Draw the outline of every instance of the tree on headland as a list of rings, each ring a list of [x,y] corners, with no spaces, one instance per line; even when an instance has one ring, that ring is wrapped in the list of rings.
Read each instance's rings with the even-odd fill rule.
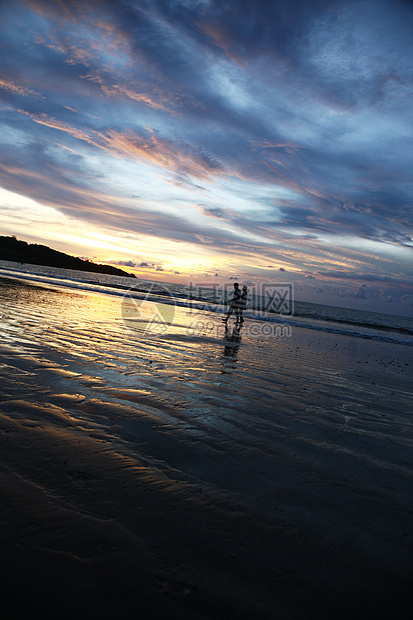
[[[0,260],[12,261],[16,262],[47,266],[114,275],[128,277],[136,277],[134,274],[128,273],[118,268],[108,265],[102,264],[98,264],[54,250],[46,246],[37,244],[28,244],[27,242],[18,240],[15,235],[8,237],[0,236]]]

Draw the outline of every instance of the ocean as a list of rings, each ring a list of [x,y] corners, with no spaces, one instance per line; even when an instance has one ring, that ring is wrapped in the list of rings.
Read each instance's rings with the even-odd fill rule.
[[[244,318],[252,321],[274,323],[281,326],[297,327],[379,341],[408,346],[413,346],[413,318],[293,300],[292,288],[288,283],[276,285],[267,283],[259,289],[249,286],[249,291],[247,308],[244,312]],[[87,291],[127,298],[184,307],[190,307],[196,310],[217,313],[225,313],[232,294],[233,282],[218,286],[193,282],[186,285],[118,276],[5,261],[0,261],[0,277],[19,279],[45,286],[61,287],[78,291]]]

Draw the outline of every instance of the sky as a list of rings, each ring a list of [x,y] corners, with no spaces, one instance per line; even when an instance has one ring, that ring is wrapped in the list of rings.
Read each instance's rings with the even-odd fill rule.
[[[55,0],[0,0],[0,233],[90,259],[120,266],[142,278],[206,285],[237,278],[241,283],[292,282],[297,300],[408,315],[413,315],[413,3],[407,0]]]

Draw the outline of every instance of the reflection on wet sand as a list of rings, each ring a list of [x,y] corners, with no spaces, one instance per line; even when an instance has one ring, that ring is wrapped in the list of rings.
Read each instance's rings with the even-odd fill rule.
[[[231,369],[235,368],[235,365],[242,338],[241,332],[242,328],[242,323],[235,323],[232,327],[225,323],[225,333],[224,338],[229,344],[224,347],[223,360],[223,368],[226,372],[230,367]]]
[[[219,317],[200,314],[196,335],[189,330],[195,315],[179,307],[166,334],[130,328],[121,315],[118,301],[103,295],[64,294],[44,288],[1,283],[2,319],[0,326],[0,492],[2,566],[0,580],[2,607],[12,617],[37,611],[40,617],[60,617],[64,600],[68,617],[133,618],[274,618],[318,618],[361,617],[403,617],[411,602],[412,424],[410,411],[412,354],[408,349],[297,329],[290,339],[255,338],[239,324],[225,330]]]

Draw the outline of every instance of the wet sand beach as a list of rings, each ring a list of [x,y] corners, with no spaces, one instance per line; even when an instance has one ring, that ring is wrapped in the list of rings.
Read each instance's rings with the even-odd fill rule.
[[[410,618],[413,610],[412,347],[293,327],[291,337],[251,332],[247,322],[238,334],[224,329],[220,315],[176,307],[168,329],[152,328],[122,299],[103,294],[79,293],[0,278],[1,326],[0,355],[0,477],[1,599],[2,619],[34,616],[45,618],[270,618],[279,619],[346,618]]]

